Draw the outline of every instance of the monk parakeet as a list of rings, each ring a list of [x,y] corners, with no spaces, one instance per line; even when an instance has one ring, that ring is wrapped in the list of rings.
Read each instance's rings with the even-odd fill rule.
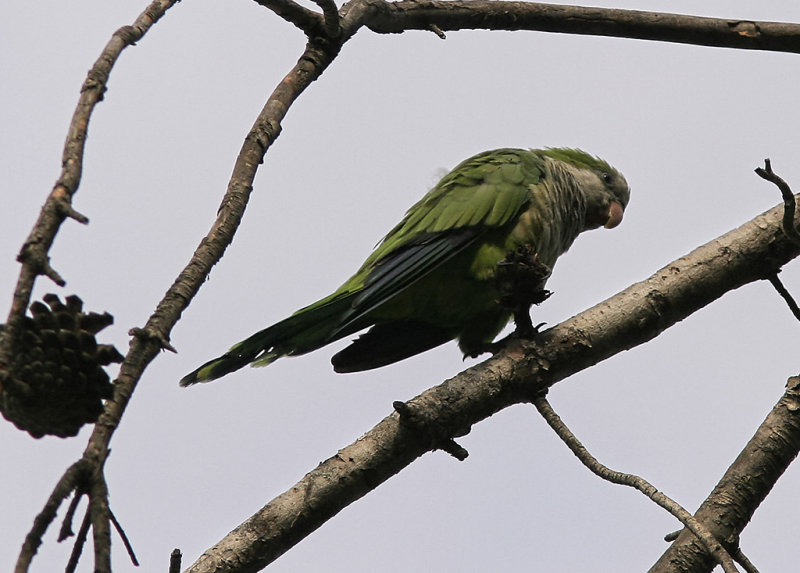
[[[516,266],[522,252],[539,272],[526,307],[543,299],[543,287],[550,269],[581,232],[600,227],[612,228],[620,224],[631,193],[624,177],[606,162],[575,148],[501,149],[481,153],[462,162],[425,195],[383,239],[355,274],[332,294],[236,344],[228,352],[196,369],[181,380],[181,386],[214,380],[249,364],[264,366],[281,357],[301,355],[363,330],[369,329],[331,359],[335,372],[366,371],[398,361],[456,339],[465,355],[476,356],[486,350],[515,312],[500,279],[506,266]]]

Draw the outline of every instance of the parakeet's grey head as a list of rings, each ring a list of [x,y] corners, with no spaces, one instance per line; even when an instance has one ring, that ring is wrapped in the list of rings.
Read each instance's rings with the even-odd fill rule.
[[[561,163],[568,168],[571,174],[576,180],[586,199],[586,210],[585,229],[592,229],[602,226],[609,228],[616,227],[622,220],[624,211],[630,201],[630,191],[627,181],[621,173],[605,161],[579,149],[565,148],[549,148],[538,151],[543,155]]]

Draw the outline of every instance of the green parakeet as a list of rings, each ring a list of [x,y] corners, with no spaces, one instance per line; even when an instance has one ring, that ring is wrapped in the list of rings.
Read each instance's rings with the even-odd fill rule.
[[[233,346],[227,353],[202,365],[179,382],[182,386],[213,380],[248,365],[265,366],[280,357],[304,354],[368,328],[363,334],[331,359],[335,372],[361,371],[390,364],[456,339],[465,355],[474,356],[483,353],[516,311],[505,302],[497,277],[516,252],[529,252],[539,267],[546,269],[535,288],[541,295],[549,270],[581,232],[603,226],[609,229],[620,224],[631,193],[624,177],[606,162],[575,148],[501,149],[485,152],[464,160],[408,211],[402,220],[390,231],[354,275],[330,295]]]

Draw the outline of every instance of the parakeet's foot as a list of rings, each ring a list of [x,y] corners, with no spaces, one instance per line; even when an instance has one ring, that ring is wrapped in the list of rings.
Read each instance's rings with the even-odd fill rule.
[[[540,261],[538,254],[531,245],[522,245],[508,255],[497,264],[497,286],[500,297],[499,302],[505,307],[516,311],[524,307],[544,302],[551,295],[550,291],[545,290],[544,286],[551,273],[551,268]]]
[[[526,309],[518,309],[514,311],[514,316],[515,328],[514,335],[520,338],[525,338],[529,339],[534,337],[538,332],[538,327],[533,325],[529,309],[525,308]]]
[[[546,300],[552,293],[543,288],[551,273],[551,269],[540,261],[538,255],[530,245],[522,245],[498,263],[497,278],[497,284],[500,295],[500,304],[512,311],[516,326],[515,335],[520,338],[533,338],[539,330],[533,325],[530,315],[530,306],[539,304]]]

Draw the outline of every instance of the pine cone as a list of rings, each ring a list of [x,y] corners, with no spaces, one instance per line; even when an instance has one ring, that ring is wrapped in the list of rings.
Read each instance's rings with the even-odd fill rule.
[[[103,410],[102,400],[111,397],[113,388],[108,376],[101,366],[121,362],[123,356],[111,345],[98,344],[94,335],[114,321],[110,314],[82,313],[82,300],[74,294],[66,298],[66,306],[55,293],[43,296],[46,305],[37,301],[30,306],[32,317],[25,316],[14,343],[13,361],[5,378],[0,396],[0,410],[4,417],[36,438],[48,435],[67,437],[76,435],[84,424],[95,422]]]

